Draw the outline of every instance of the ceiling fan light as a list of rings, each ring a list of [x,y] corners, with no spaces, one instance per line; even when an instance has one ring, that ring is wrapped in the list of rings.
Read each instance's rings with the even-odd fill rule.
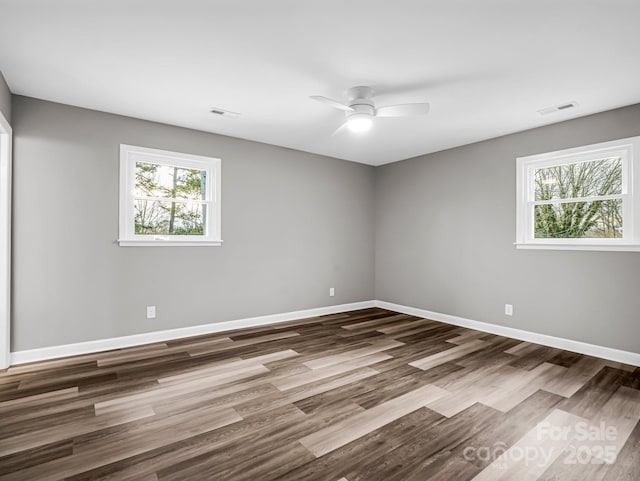
[[[353,114],[348,117],[347,124],[348,128],[353,132],[363,132],[367,131],[371,128],[372,124],[372,119],[370,115],[366,114]]]

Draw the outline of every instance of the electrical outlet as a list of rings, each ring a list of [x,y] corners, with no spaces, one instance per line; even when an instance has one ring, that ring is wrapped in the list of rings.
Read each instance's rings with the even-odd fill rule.
[[[147,313],[146,315],[147,319],[152,319],[156,318],[156,306],[147,306]]]
[[[329,296],[331,297],[335,296],[335,288],[331,287],[329,290]]]
[[[505,315],[512,316],[513,314],[513,305],[509,304],[505,304]]]

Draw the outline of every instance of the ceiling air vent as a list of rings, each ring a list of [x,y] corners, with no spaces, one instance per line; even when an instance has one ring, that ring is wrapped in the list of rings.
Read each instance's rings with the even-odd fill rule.
[[[238,117],[241,115],[240,113],[226,110],[215,107],[213,107],[210,111],[212,114],[225,117]]]
[[[541,115],[546,115],[559,112],[577,107],[578,106],[577,102],[573,101],[572,102],[568,102],[551,107],[540,110],[537,111]]]

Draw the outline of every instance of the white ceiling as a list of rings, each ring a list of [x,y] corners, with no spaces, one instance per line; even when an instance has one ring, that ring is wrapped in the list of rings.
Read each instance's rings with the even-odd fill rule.
[[[378,165],[579,116],[640,102],[640,27],[640,0],[314,0],[142,0],[0,0],[0,66],[13,93],[278,145],[374,165]],[[331,135],[341,122],[344,114],[307,98],[315,94],[341,99],[346,88],[357,85],[371,85],[379,94],[377,105],[429,101],[432,109],[426,118],[378,119],[369,133]],[[580,107],[556,114],[541,117],[536,110],[574,100]],[[239,118],[220,118],[208,112],[213,106],[243,113]]]

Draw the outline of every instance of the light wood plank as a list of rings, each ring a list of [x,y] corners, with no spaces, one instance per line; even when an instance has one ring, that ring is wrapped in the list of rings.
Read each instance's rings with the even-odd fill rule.
[[[416,367],[423,370],[427,370],[447,362],[453,361],[465,355],[482,349],[488,345],[487,341],[477,340],[473,340],[455,347],[426,357],[409,363],[409,365]]]
[[[317,457],[321,456],[341,447],[399,418],[425,406],[429,403],[449,393],[433,385],[427,385],[421,388],[379,405],[359,414],[300,439],[300,443]]]

